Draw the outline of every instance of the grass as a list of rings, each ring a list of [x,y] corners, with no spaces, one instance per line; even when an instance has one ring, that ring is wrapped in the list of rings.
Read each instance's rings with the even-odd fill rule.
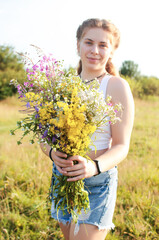
[[[0,102],[0,132],[1,136],[0,141],[0,166],[1,170],[0,179],[0,239],[15,240],[19,239],[36,240],[44,239],[51,240],[64,240],[56,221],[50,218],[50,204],[47,199],[51,179],[52,163],[42,152],[37,144],[31,145],[25,141],[23,145],[17,146],[16,142],[20,133],[14,137],[9,135],[9,130],[16,126],[16,122],[21,116],[18,112],[19,106],[15,97]],[[144,100],[135,99],[136,113],[129,154],[127,158],[119,166],[119,180],[117,202],[114,216],[115,230],[109,233],[106,239],[111,240],[120,240],[124,239],[129,240],[143,240],[158,239],[159,229],[159,158],[158,142],[159,136],[159,98],[152,97]]]

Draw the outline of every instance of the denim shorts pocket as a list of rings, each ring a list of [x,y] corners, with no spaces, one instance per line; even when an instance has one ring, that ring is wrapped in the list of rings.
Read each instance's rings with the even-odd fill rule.
[[[100,186],[107,185],[109,182],[110,177],[108,172],[105,172],[101,173],[99,175],[93,176],[89,178],[84,179],[84,182],[85,186],[91,187]]]

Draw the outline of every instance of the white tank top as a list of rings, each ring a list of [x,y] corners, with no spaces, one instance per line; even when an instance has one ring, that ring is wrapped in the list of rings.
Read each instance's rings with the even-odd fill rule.
[[[100,150],[110,148],[111,144],[111,130],[109,122],[97,129],[92,136],[91,139],[93,143],[90,146],[91,150]],[[99,89],[100,92],[103,91],[104,98],[106,99],[107,90],[107,86],[109,79],[113,76],[111,75],[106,75],[102,80]]]

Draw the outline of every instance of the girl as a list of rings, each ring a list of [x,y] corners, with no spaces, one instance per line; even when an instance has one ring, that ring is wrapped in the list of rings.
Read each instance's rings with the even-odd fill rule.
[[[117,165],[127,156],[128,152],[134,117],[134,103],[130,88],[127,82],[119,76],[111,61],[114,51],[118,48],[120,40],[120,35],[118,29],[110,22],[106,20],[92,19],[88,19],[81,24],[77,31],[77,49],[80,57],[80,61],[78,69],[78,73],[85,82],[87,79],[87,84],[97,78],[100,83],[99,91],[103,91],[104,97],[108,95],[112,96],[112,103],[121,103],[123,107],[123,112],[121,122],[111,125],[102,126],[102,132],[97,132],[91,137],[96,147],[97,151],[95,152],[94,146],[91,146],[92,151],[89,153],[89,157],[95,161],[90,161],[80,156],[74,156],[67,158],[67,155],[58,151],[54,151],[48,146],[44,149],[42,145],[41,146],[44,153],[53,159],[53,171],[57,174],[62,174],[68,177],[68,181],[76,181],[84,178],[85,188],[89,192],[90,210],[86,215],[84,212],[79,216],[78,224],[74,224],[71,220],[71,215],[67,212],[64,216],[61,210],[58,214],[59,224],[66,240],[95,240],[97,239],[104,240],[109,230],[114,227],[112,220],[115,206],[117,186]],[[52,202],[52,207],[51,212],[53,218],[57,219],[56,210],[54,206],[54,202]],[[73,165],[73,161],[78,161],[78,164]]]

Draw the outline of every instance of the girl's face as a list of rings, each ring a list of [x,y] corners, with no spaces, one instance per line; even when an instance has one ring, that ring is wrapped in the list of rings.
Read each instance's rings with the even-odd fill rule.
[[[106,31],[100,28],[90,28],[85,32],[83,37],[82,38],[77,44],[77,46],[78,52],[82,62],[82,70],[92,71],[105,72],[105,67],[107,62],[110,57],[112,57],[112,45],[110,41],[110,34]]]

